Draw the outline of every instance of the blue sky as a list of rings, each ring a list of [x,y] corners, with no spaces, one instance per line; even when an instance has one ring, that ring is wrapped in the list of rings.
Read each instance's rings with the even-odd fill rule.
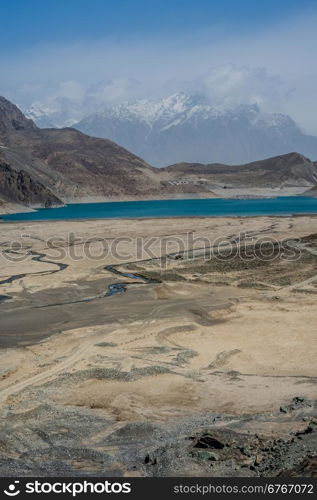
[[[87,41],[105,38],[119,40],[132,38],[143,39],[154,36],[173,35],[216,27],[221,27],[235,33],[255,32],[288,17],[295,15],[316,4],[316,0],[225,0],[221,1],[205,0],[54,0],[50,2],[41,0],[13,0],[1,2],[0,13],[2,19],[0,32],[1,50],[9,52],[40,44]]]
[[[101,108],[111,104],[137,98],[159,98],[176,91],[205,94],[215,106],[257,102],[264,110],[286,112],[292,115],[306,132],[317,134],[317,71],[315,64],[317,49],[317,0],[82,0],[7,0],[0,3],[1,28],[0,33],[0,93],[25,108],[37,100],[51,107],[70,99],[80,103],[93,98]]]

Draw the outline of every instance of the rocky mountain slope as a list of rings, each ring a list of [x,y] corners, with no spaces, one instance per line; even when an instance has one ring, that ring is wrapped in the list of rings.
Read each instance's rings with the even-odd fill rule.
[[[159,179],[156,175],[156,170],[141,159],[109,140],[93,138],[73,129],[40,129],[30,120],[25,117],[19,109],[3,98],[0,98],[0,144],[6,160],[14,170],[18,171],[22,169],[30,175],[34,180],[42,183],[58,197],[66,200],[106,198],[120,196],[129,196],[136,197],[145,193],[150,194],[158,194],[161,188]]]
[[[73,126],[85,133],[99,137],[106,137],[117,142],[142,157],[155,166],[164,166],[182,161],[193,162],[218,162],[231,164],[244,163],[287,153],[291,151],[297,151],[313,159],[317,159],[317,138],[303,134],[301,130],[289,116],[278,113],[263,113],[257,105],[241,105],[235,108],[217,109],[198,96],[189,96],[183,93],[179,93],[158,101],[149,101],[143,100],[115,106],[86,117]]]
[[[19,204],[49,208],[49,207],[61,205],[62,203],[53,193],[42,184],[32,179],[32,178],[29,174],[22,170],[17,171],[12,169],[7,163],[2,160],[0,155],[0,200]]]

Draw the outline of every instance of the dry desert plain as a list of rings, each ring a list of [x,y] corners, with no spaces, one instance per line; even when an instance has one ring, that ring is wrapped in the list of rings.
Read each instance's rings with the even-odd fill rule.
[[[292,217],[179,218],[169,219],[68,221],[1,223],[0,322],[0,474],[139,476],[263,476],[316,474],[317,435],[316,428],[317,216]]]

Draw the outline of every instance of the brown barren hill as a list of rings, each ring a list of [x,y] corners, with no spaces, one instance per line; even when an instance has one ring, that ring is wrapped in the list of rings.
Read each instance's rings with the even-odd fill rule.
[[[295,152],[278,156],[242,165],[237,165],[186,163],[181,163],[170,166],[164,169],[170,175],[175,178],[200,178],[202,182],[209,182],[221,185],[221,184],[233,187],[261,187],[265,188],[288,187],[300,187],[311,186],[317,183],[317,165],[305,156]]]
[[[150,193],[159,191],[160,186],[159,179],[155,178],[155,169],[141,159],[109,140],[90,137],[74,129],[38,129],[31,120],[26,119],[22,112],[15,106],[4,98],[0,98],[0,140],[5,155],[12,168],[18,170],[22,168],[37,180],[41,181],[59,197],[66,199],[71,199],[90,197],[108,197],[124,195],[136,196],[146,191]]]

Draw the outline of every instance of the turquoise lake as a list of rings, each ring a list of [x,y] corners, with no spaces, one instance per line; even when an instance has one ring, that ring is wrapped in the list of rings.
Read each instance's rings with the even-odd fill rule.
[[[167,217],[222,216],[248,216],[271,215],[317,214],[317,198],[301,196],[281,197],[265,199],[184,199],[118,202],[70,204],[62,208],[40,209],[33,212],[5,215],[0,218],[6,221],[34,221],[80,219],[123,218],[154,218]]]

